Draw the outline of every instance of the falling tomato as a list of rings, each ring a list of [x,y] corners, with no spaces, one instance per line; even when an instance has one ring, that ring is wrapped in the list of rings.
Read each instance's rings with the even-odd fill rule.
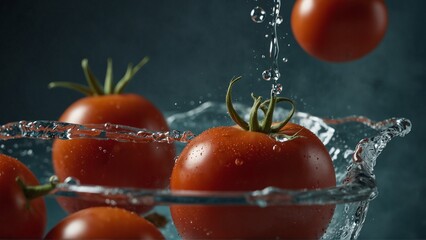
[[[296,40],[303,49],[311,55],[319,59],[331,62],[345,62],[355,60],[361,58],[375,49],[384,37],[388,23],[388,18],[387,9],[384,0],[297,0],[292,10],[291,19],[291,27]]]

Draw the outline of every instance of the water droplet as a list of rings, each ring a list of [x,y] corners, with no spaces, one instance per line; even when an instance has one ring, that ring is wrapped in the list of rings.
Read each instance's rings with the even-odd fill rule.
[[[286,135],[278,134],[271,134],[270,136],[274,139],[279,142],[285,142],[289,140],[287,136]]]
[[[28,156],[32,156],[33,154],[33,150],[32,149],[28,149],[26,153]]]
[[[277,95],[281,94],[281,93],[283,89],[282,84],[281,84],[277,83],[279,84],[274,84],[272,89],[273,93]]]
[[[275,82],[276,81],[280,78],[281,75],[278,69],[274,69],[272,72],[272,78]]]
[[[279,25],[283,22],[283,17],[282,16],[278,16],[276,19],[276,24]]]
[[[256,23],[262,23],[264,21],[266,13],[261,7],[258,6],[253,9],[252,10],[250,14],[251,14],[251,19]]]
[[[244,162],[240,159],[236,158],[234,163],[236,164],[234,165],[240,166],[244,164]]]
[[[267,81],[270,81],[272,76],[272,72],[269,68],[268,70],[264,70],[262,74],[263,79]]]
[[[273,147],[273,151],[280,152],[281,151],[281,147],[277,145],[274,145]]]
[[[130,201],[131,204],[136,205],[140,204],[140,203],[139,199],[135,198],[131,198]]]
[[[112,124],[110,123],[105,123],[104,126],[106,130],[108,130],[112,128]]]
[[[80,185],[80,181],[77,179],[72,177],[68,177],[64,180],[64,184],[65,183],[69,185]]]
[[[49,182],[53,184],[58,184],[59,182],[59,178],[55,175],[54,175],[49,178]]]
[[[288,58],[285,57],[282,59],[284,63],[287,63],[288,62]]]
[[[265,34],[265,38],[268,38],[270,36],[267,34]]]
[[[349,205],[347,204],[346,203],[344,209],[345,213],[348,213],[349,211]]]
[[[118,204],[117,203],[115,200],[111,199],[105,199],[105,203],[108,205],[114,206]]]

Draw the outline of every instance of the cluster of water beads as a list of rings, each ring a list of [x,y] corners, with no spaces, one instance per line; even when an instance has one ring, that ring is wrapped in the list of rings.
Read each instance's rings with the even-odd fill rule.
[[[282,85],[277,82],[281,76],[278,65],[279,51],[279,44],[277,30],[277,26],[283,22],[283,18],[280,14],[281,0],[274,0],[271,16],[272,16],[272,20],[268,23],[272,26],[272,32],[264,36],[270,38],[269,52],[269,56],[272,60],[272,64],[270,68],[263,71],[262,74],[262,78],[267,81],[273,80],[272,88],[271,90],[273,94],[277,95],[282,92]],[[251,12],[251,16],[252,20],[256,23],[261,23],[265,20],[266,16],[266,12],[262,7],[256,6]],[[284,58],[283,61],[288,62],[287,58]]]

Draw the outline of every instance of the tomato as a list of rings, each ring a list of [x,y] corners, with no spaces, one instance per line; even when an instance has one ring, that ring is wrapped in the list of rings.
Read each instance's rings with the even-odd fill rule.
[[[104,207],[92,207],[76,212],[66,217],[50,230],[44,239],[165,239],[161,233],[153,224],[133,213],[120,208]]]
[[[72,140],[58,140],[54,142],[52,150],[53,165],[55,173],[61,181],[70,176],[79,180],[81,184],[100,185],[115,187],[156,188],[165,188],[169,183],[169,178],[174,164],[175,150],[172,144],[155,142],[151,143],[139,143],[121,142],[110,140],[76,139]],[[59,121],[80,124],[99,124],[108,123],[124,125],[154,131],[168,131],[167,123],[162,114],[153,104],[140,95],[116,93],[92,96],[88,96],[78,100],[69,106],[59,119]],[[57,198],[62,207],[70,213],[87,207],[106,204],[92,201],[79,200],[70,198]],[[127,209],[141,213],[150,209],[145,206],[126,206]]]
[[[249,191],[260,190],[271,186],[291,190],[314,189],[331,187],[336,185],[334,169],[331,158],[322,142],[309,130],[301,126],[285,121],[284,126],[274,130],[267,126],[262,129],[257,126],[252,126],[255,119],[251,119],[248,125],[240,122],[233,109],[228,109],[235,121],[243,127],[228,126],[216,127],[205,131],[193,139],[183,150],[177,160],[171,176],[171,190],[230,191]],[[171,210],[172,217],[177,230],[184,239],[218,239],[229,238],[233,239],[248,238],[266,239],[287,238],[301,238],[306,239],[319,238],[325,232],[334,212],[335,205],[307,206],[296,205],[288,206],[198,206],[172,205]],[[288,137],[288,141],[278,141],[266,132],[272,132]],[[257,115],[255,110],[252,118]]]
[[[246,131],[235,127],[220,127],[207,130],[191,141],[178,158],[171,179],[171,190],[242,191],[259,190],[269,186],[295,190],[331,187],[336,185],[333,166],[329,154],[318,138],[308,130],[300,126],[290,123],[285,126],[282,132],[292,135],[299,131],[299,138],[284,142],[278,142],[266,134]],[[172,216],[176,227],[182,236],[189,239],[210,238],[215,239],[228,238],[319,238],[327,227],[334,211],[334,206],[323,206],[259,207],[234,207],[178,206],[171,206]]]
[[[41,239],[43,235],[46,224],[46,209],[44,200],[42,198],[28,199],[23,191],[22,187],[18,184],[17,179],[18,178],[24,183],[28,185],[38,185],[39,183],[34,175],[26,166],[16,159],[2,154],[0,154],[0,239],[20,238],[33,239]]]
[[[291,19],[291,27],[296,40],[303,49],[311,55],[319,59],[332,62],[343,62],[358,59],[364,56],[376,48],[383,38],[387,28],[388,20],[387,11],[384,0],[297,0],[292,10]]]

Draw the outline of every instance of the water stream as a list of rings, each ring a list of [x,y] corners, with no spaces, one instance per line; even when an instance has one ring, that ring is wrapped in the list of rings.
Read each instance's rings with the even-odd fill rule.
[[[279,69],[279,52],[280,52],[277,28],[284,20],[280,14],[281,4],[281,0],[273,0],[273,5],[271,11],[269,15],[272,19],[268,22],[269,26],[267,28],[271,27],[270,33],[265,35],[269,40],[269,58],[271,62],[271,66],[267,69],[262,72],[262,78],[267,81],[273,80],[271,91],[278,96],[282,91],[282,84],[277,83],[281,76]],[[255,6],[250,13],[253,22],[258,23],[263,23],[268,16],[268,12],[259,6]],[[285,57],[284,62],[288,61]]]

